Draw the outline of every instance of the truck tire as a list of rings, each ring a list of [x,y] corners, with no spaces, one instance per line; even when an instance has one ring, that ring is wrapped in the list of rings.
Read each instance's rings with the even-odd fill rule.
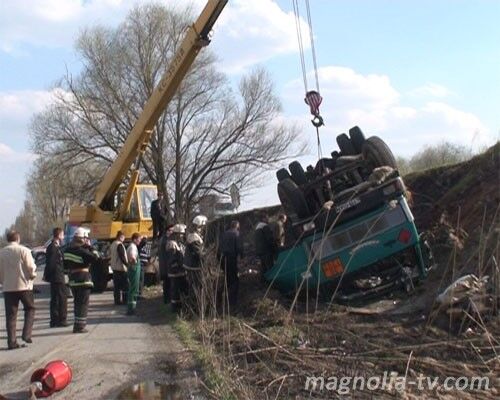
[[[374,168],[385,166],[388,166],[397,169],[397,166],[395,158],[391,150],[383,140],[376,136],[372,136],[367,139],[363,145],[362,150],[362,154],[364,159],[370,162],[371,166]]]
[[[356,151],[351,141],[347,135],[347,134],[343,133],[343,134],[337,136],[336,140],[342,155],[344,156],[347,155],[355,155]]]
[[[279,182],[283,181],[284,179],[291,178],[289,171],[284,168],[282,168],[276,172],[276,175]]]
[[[361,130],[358,126],[353,126],[349,131],[349,136],[352,144],[357,154],[360,154],[362,151],[362,147],[364,143],[366,140],[365,136]]]
[[[291,216],[296,215],[299,219],[308,217],[310,214],[309,208],[303,193],[297,185],[292,179],[288,178],[281,181],[278,185],[278,195],[285,212]]]
[[[289,168],[291,175],[293,181],[299,186],[304,184],[307,183],[307,178],[304,170],[302,166],[298,161],[295,161],[289,164]]]

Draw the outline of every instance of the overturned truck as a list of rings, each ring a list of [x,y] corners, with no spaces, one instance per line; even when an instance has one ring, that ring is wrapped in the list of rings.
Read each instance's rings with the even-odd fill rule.
[[[296,160],[286,169],[277,170],[278,192],[281,203],[291,222],[293,237],[289,245],[280,251],[276,263],[265,275],[267,281],[284,293],[294,293],[298,290],[313,290],[330,299],[348,301],[400,288],[410,291],[416,282],[424,278],[433,264],[431,251],[423,236],[418,232],[409,206],[408,193],[398,171],[394,156],[384,141],[377,136],[366,138],[358,126],[349,129],[349,136],[343,133],[337,137],[338,151],[331,152],[331,158],[322,158],[313,166],[304,169]]]

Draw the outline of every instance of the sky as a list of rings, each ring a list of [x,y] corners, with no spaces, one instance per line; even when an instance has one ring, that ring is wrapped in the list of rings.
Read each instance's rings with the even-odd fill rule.
[[[327,154],[335,149],[335,136],[358,124],[366,135],[377,135],[385,140],[396,154],[409,157],[428,145],[449,141],[477,150],[498,140],[500,128],[500,23],[500,1],[496,0],[310,0],[314,43],[317,57],[320,91],[324,99],[320,109],[326,124],[320,131],[323,154]],[[49,104],[58,79],[67,71],[77,75],[81,63],[73,48],[74,40],[83,28],[97,24],[113,27],[120,23],[134,5],[149,1],[115,0],[0,0],[0,183],[0,231],[12,223],[22,206],[25,196],[25,179],[35,158],[29,142],[29,125],[33,116]],[[282,118],[299,124],[304,140],[310,143],[309,152],[299,159],[304,165],[315,162],[317,152],[315,131],[309,121],[308,107],[303,102],[304,88],[291,0],[230,0],[214,29],[211,47],[218,55],[220,67],[235,83],[246,73],[257,66],[263,66],[270,71],[283,104]],[[243,196],[241,210],[278,203],[273,175],[270,171],[266,184]],[[304,0],[300,0],[308,82],[310,88],[315,86]],[[194,11],[201,11],[205,0],[193,0]],[[174,0],[155,1],[172,5],[181,4]]]

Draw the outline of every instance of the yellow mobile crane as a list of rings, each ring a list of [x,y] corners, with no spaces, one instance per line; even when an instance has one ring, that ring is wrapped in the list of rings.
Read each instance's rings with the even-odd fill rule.
[[[138,184],[139,172],[137,168],[132,170],[130,181],[120,206],[116,207],[116,195],[120,186],[134,163],[145,151],[153,133],[154,127],[165,108],[171,100],[184,77],[201,49],[210,43],[209,34],[213,26],[226,4],[228,0],[208,0],[207,4],[194,24],[189,27],[181,45],[175,54],[162,78],[145,105],[142,112],[126,140],[119,154],[104,176],[96,191],[95,200],[89,205],[71,207],[68,223],[89,228],[94,239],[108,241],[114,239],[119,230],[123,231],[127,238],[134,232],[138,232],[148,237],[152,236],[151,227],[150,204],[156,195],[157,189],[155,185],[147,184]]]

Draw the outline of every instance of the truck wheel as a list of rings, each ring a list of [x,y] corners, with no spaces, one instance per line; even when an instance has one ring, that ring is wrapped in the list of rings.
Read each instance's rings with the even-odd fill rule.
[[[304,170],[300,163],[297,161],[295,161],[289,164],[289,168],[293,182],[294,180],[297,185],[302,185],[306,183],[307,183],[307,178]]]
[[[360,154],[362,151],[362,147],[363,145],[366,140],[365,136],[361,130],[358,126],[354,126],[349,130],[349,134],[351,142],[357,154]]]
[[[388,166],[397,169],[397,166],[395,158],[391,150],[383,140],[376,136],[372,136],[367,139],[363,145],[362,152],[363,158],[369,162],[373,168]]]
[[[346,155],[355,155],[356,151],[351,141],[348,136],[344,133],[342,134],[337,136],[336,140],[340,150],[341,150],[341,155],[345,156]]]
[[[278,194],[281,203],[286,213],[290,215],[295,215],[299,218],[304,218],[310,215],[309,208],[303,193],[297,185],[292,179],[288,178],[281,181],[278,185]]]
[[[317,163],[315,167],[315,171],[316,171],[318,175],[322,175],[325,171],[326,167],[327,168],[331,171],[330,172],[334,170],[335,168],[336,161],[330,158],[321,158]]]
[[[276,172],[276,175],[279,182],[283,181],[284,179],[291,178],[290,173],[284,168],[282,168]]]

